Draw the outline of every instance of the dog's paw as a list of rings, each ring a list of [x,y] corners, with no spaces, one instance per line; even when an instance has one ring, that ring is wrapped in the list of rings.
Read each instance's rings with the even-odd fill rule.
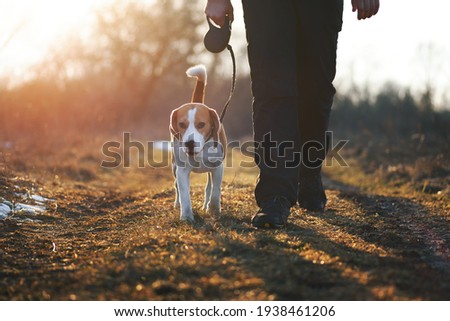
[[[206,209],[206,213],[210,215],[214,215],[215,216],[220,214],[221,212],[221,210],[220,205],[215,205],[209,204]]]
[[[195,220],[193,212],[189,212],[191,213],[182,213],[180,217],[180,220],[183,221],[189,222],[194,224]]]

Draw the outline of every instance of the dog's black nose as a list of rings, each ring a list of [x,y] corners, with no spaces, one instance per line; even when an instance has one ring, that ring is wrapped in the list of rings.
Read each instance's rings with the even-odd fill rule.
[[[193,151],[195,146],[195,141],[193,140],[188,140],[190,141],[186,141],[184,144],[186,148],[188,148],[189,151]]]

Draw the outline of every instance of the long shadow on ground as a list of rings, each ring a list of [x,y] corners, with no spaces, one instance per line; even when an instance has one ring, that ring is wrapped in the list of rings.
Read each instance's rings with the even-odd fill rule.
[[[204,216],[194,225],[179,223],[176,211],[171,208],[174,192],[168,191],[152,195],[81,191],[55,211],[54,218],[39,224],[18,224],[11,220],[0,224],[2,233],[1,244],[0,299],[157,300],[355,300],[399,299],[450,300],[450,275],[448,249],[449,234],[447,222],[410,199],[367,194],[353,187],[328,180],[330,200],[328,210],[323,213],[307,213],[294,209],[287,229],[279,231],[259,231],[250,227],[249,220],[253,207],[248,205],[252,200],[251,187],[235,187],[224,193],[224,213],[218,218]],[[51,242],[57,243],[57,251],[52,252]],[[87,198],[90,204],[80,205]],[[197,197],[202,192],[194,190]]]

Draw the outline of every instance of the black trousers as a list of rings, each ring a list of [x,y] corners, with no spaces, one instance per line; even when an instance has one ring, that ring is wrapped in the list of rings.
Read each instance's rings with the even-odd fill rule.
[[[294,205],[297,199],[298,183],[302,178],[320,173],[322,162],[326,155],[325,136],[335,89],[332,83],[336,72],[336,55],[338,34],[342,26],[343,0],[243,0],[244,15],[248,45],[248,53],[251,72],[253,98],[253,115],[255,150],[255,160],[259,167],[260,172],[255,192],[256,200],[259,206],[262,200],[275,195],[283,195]]]

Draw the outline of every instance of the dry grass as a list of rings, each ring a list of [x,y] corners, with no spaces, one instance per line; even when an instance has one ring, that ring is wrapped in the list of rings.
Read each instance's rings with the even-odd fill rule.
[[[203,199],[203,177],[194,176],[192,193],[198,221],[192,225],[179,222],[177,210],[173,209],[173,182],[169,168],[121,169],[106,170],[100,168],[100,155],[97,144],[94,149],[78,146],[60,150],[50,147],[37,150],[26,148],[2,152],[6,163],[2,170],[0,196],[13,200],[17,193],[26,191],[55,199],[47,211],[28,221],[17,215],[0,221],[0,299],[7,300],[290,300],[450,300],[449,221],[448,194],[426,193],[405,182],[392,184],[381,173],[367,174],[355,164],[349,168],[328,168],[326,182],[329,205],[324,213],[305,212],[294,207],[287,229],[279,231],[259,231],[250,227],[250,218],[257,209],[252,195],[257,169],[237,167],[243,156],[234,154],[235,167],[227,169],[223,186],[223,214],[219,217],[211,217],[200,210]]]

